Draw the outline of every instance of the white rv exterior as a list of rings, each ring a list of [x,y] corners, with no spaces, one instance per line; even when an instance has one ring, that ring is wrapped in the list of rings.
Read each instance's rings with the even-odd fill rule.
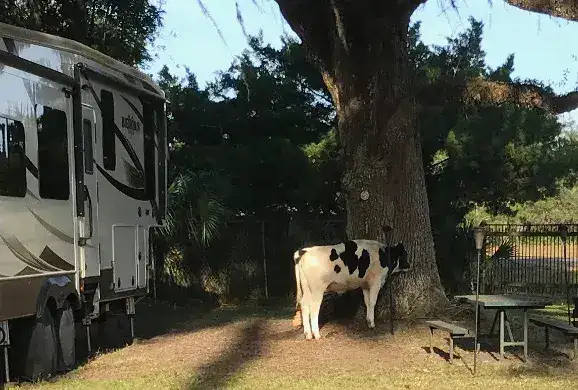
[[[145,74],[83,45],[73,41],[0,23],[0,346],[4,346],[6,376],[15,344],[13,334],[23,329],[18,321],[33,318],[31,335],[19,337],[18,349],[28,351],[13,360],[22,362],[24,376],[34,378],[49,374],[52,366],[71,367],[75,352],[62,351],[74,338],[74,327],[70,328],[72,313],[86,325],[111,308],[119,307],[130,315],[134,315],[134,297],[146,294],[152,264],[149,247],[149,230],[163,225],[166,207],[167,153],[165,103],[163,91]],[[55,336],[52,341],[38,336],[41,323],[53,325]],[[48,343],[45,349],[52,352],[33,355],[37,343]]]

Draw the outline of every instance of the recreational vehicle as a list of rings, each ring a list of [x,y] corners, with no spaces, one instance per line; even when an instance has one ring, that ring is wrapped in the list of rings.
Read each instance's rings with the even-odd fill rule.
[[[121,311],[132,319],[135,313],[135,298],[146,294],[149,289],[149,276],[154,266],[150,253],[150,233],[163,225],[167,199],[167,154],[165,98],[162,90],[145,74],[75,41],[0,23],[0,353],[5,381],[15,372],[22,377],[33,380],[73,367],[76,361],[75,340],[79,333],[75,324],[84,324],[90,351],[90,324],[110,311]]]

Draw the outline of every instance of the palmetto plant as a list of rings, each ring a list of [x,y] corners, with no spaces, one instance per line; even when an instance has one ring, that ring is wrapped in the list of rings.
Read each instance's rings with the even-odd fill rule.
[[[217,238],[226,221],[229,214],[229,210],[215,190],[216,184],[219,180],[218,175],[210,171],[203,171],[199,172],[189,172],[177,175],[168,190],[169,194],[169,204],[165,226],[163,230],[163,235],[169,248],[181,248],[187,245],[192,245],[199,248],[206,248]]]
[[[472,291],[475,285],[476,265],[477,254],[474,242],[474,228],[476,224],[469,220],[463,220],[452,233],[447,233],[442,237],[438,238],[448,245],[442,245],[438,244],[438,254],[442,257],[442,268],[445,272],[446,277],[451,278],[458,284],[453,287],[461,291],[466,288]],[[490,256],[484,251],[481,261],[480,268],[480,276],[483,281],[485,277],[491,276],[491,272],[496,264],[500,261],[507,261],[513,257],[515,246],[512,240],[509,238],[500,243]],[[468,281],[469,287],[466,287],[465,281]],[[445,262],[451,262],[448,264],[443,264]]]
[[[480,276],[483,282],[491,272],[498,261],[507,261],[514,257],[515,249],[513,238],[509,237],[498,245],[492,254],[488,256],[486,251],[483,249],[480,267]],[[470,273],[470,280],[475,284],[476,260],[477,253],[474,244],[474,223],[471,221],[463,221],[461,225],[458,228],[458,234],[462,235],[465,243],[466,242],[470,243],[468,253],[465,255],[471,260]],[[487,238],[485,248],[488,247]]]
[[[161,232],[161,238],[164,255],[163,265],[159,269],[161,279],[181,287],[191,287],[193,283],[193,271],[195,264],[190,263],[185,255],[187,247],[192,249],[195,253],[200,254],[218,238],[224,226],[229,215],[229,210],[219,195],[220,180],[216,172],[206,171],[188,172],[177,175],[169,187],[169,201],[165,225]]]

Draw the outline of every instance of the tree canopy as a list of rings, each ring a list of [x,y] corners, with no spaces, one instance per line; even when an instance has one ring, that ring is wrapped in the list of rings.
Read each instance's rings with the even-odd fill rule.
[[[136,65],[152,60],[147,46],[154,41],[158,30],[162,25],[162,17],[163,13],[160,7],[148,1],[136,0],[94,0],[90,1],[82,0],[30,0],[26,1],[12,0],[0,0],[0,22],[7,23],[75,40],[87,45],[129,65]]]
[[[344,207],[340,179],[343,163],[336,131],[335,110],[323,81],[313,64],[307,61],[303,46],[287,37],[279,50],[265,44],[259,37],[250,37],[250,48],[203,90],[191,73],[182,82],[163,69],[158,78],[171,103],[169,130],[172,141],[171,156],[174,172],[203,171],[218,173],[220,179],[215,184],[216,192],[236,216],[249,215],[268,217],[273,213],[309,215],[313,217],[336,215],[343,217]],[[496,212],[508,211],[511,204],[537,200],[555,194],[562,178],[569,187],[575,182],[578,151],[576,139],[560,137],[563,129],[556,116],[539,108],[523,107],[513,104],[483,105],[447,99],[442,95],[436,105],[425,106],[421,113],[420,124],[427,188],[434,231],[453,229],[476,206],[484,206]],[[482,48],[482,22],[471,19],[467,31],[447,40],[447,45],[427,47],[419,38],[420,23],[415,23],[409,30],[411,46],[410,55],[419,87],[433,87],[444,82],[444,75],[451,72],[454,79],[462,83],[475,77],[506,83],[527,82],[512,78],[515,60],[512,54],[495,70],[487,66]]]

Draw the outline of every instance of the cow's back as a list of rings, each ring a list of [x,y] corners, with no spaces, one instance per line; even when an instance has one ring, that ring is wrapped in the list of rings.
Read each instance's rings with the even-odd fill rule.
[[[357,239],[333,245],[307,247],[298,251],[300,255],[297,261],[307,278],[307,282],[315,287],[326,286],[328,291],[337,292],[342,292],[358,288],[369,283],[369,280],[380,276],[382,270],[379,261],[379,249],[383,247],[379,242],[371,240]]]

